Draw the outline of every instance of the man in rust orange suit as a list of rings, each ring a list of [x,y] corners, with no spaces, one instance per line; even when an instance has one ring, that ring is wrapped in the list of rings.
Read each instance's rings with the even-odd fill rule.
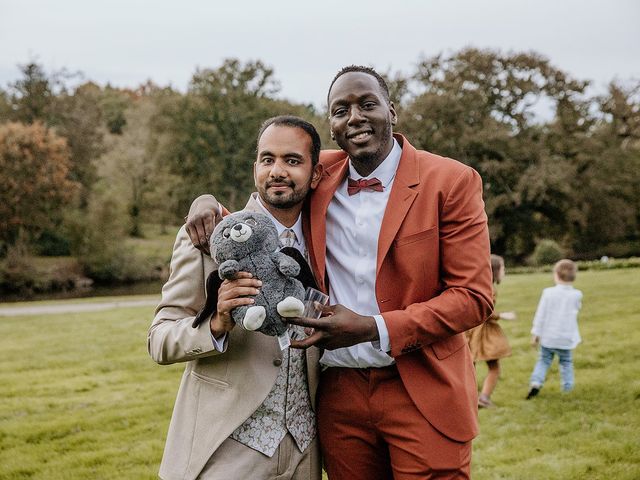
[[[414,149],[404,136],[391,134],[397,118],[385,81],[371,68],[353,66],[342,69],[332,83],[327,97],[332,136],[343,151],[322,151],[323,177],[311,197],[308,241],[312,264],[321,288],[329,292],[332,305],[321,319],[298,319],[293,322],[316,330],[306,339],[293,344],[299,348],[314,345],[324,348],[317,414],[321,447],[330,480],[469,478],[472,439],[477,433],[477,394],[473,364],[463,332],[483,322],[492,311],[492,299],[489,238],[480,177],[473,169],[457,161]]]
[[[321,152],[323,175],[316,190],[311,194],[305,235],[313,269],[321,289],[330,294],[330,305],[321,319],[298,318],[290,322],[313,329],[307,339],[292,342],[293,347],[304,348],[315,345],[324,349],[316,409],[323,460],[330,480],[358,480],[470,478],[471,441],[477,434],[477,394],[473,364],[463,332],[483,322],[493,310],[487,219],[484,209],[481,180],[476,171],[460,162],[415,149],[403,135],[392,135],[397,116],[384,79],[371,68],[352,66],[343,68],[334,79],[327,95],[332,136],[342,150]],[[200,225],[191,236],[194,243],[206,243]]]

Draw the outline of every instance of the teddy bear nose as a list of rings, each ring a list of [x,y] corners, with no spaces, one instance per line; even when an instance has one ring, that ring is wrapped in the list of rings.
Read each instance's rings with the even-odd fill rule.
[[[242,225],[240,224],[238,224],[233,227],[234,230],[238,230],[238,231],[242,230]]]

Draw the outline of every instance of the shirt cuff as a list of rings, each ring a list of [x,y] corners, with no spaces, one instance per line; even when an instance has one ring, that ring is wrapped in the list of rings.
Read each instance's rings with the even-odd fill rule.
[[[211,333],[212,344],[213,342],[214,348],[215,350],[221,353],[225,352],[228,344],[227,339],[227,333],[225,333],[218,339],[216,339]]]
[[[374,315],[373,317],[376,323],[379,336],[379,340],[373,341],[371,343],[373,347],[380,351],[387,353],[391,351],[389,335],[387,328],[382,315]]]

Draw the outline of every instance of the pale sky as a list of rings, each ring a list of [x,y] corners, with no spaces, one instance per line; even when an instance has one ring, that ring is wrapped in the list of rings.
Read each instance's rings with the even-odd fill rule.
[[[610,79],[640,79],[640,0],[590,0],[405,0],[329,0],[314,2],[297,1],[201,0],[166,1],[118,0],[102,1],[80,0],[0,0],[0,87],[19,78],[17,66],[33,59],[44,65],[47,72],[63,68],[84,73],[86,79],[121,87],[134,87],[148,79],[183,90],[197,67],[217,68],[224,58],[234,57],[244,61],[258,59],[272,67],[281,85],[280,97],[323,107],[327,88],[336,71],[348,63],[370,65],[383,72],[389,70],[409,73],[422,56],[456,51],[466,46],[518,51],[535,51],[548,57],[554,65],[581,79],[593,80],[595,89],[602,92]]]

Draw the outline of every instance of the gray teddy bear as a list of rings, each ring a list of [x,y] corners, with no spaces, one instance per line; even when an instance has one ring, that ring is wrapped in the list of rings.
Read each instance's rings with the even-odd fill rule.
[[[286,332],[287,326],[280,317],[293,317],[302,316],[304,309],[303,301],[305,292],[301,282],[294,278],[300,271],[300,265],[290,257],[278,251],[279,241],[276,227],[266,214],[243,211],[226,216],[216,227],[210,240],[211,255],[219,266],[219,275],[221,279],[232,279],[239,271],[246,271],[262,281],[260,293],[254,297],[254,305],[237,307],[231,311],[233,321],[247,330],[256,330],[270,336],[278,336]]]

